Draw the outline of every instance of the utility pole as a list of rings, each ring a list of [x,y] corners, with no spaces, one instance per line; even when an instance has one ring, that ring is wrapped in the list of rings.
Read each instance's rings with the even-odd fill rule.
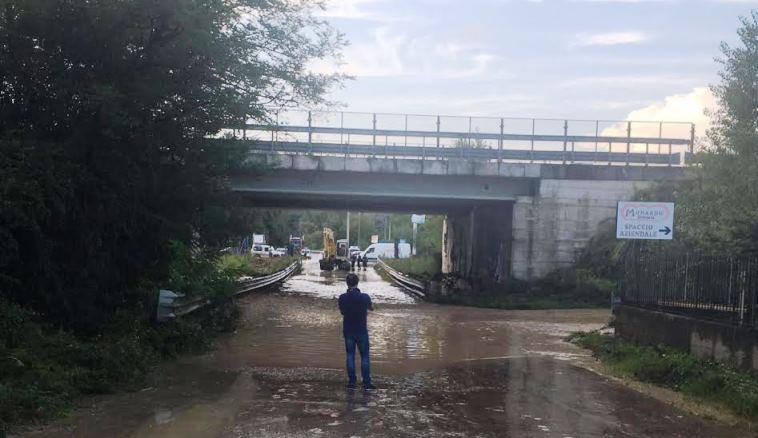
[[[351,212],[347,211],[347,215],[346,222],[347,223],[346,230],[346,238],[348,241],[348,246],[350,246],[350,213]]]

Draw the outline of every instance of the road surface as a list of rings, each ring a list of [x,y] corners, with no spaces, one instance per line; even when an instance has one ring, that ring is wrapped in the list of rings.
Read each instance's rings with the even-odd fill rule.
[[[561,340],[572,331],[600,328],[609,317],[606,310],[509,311],[431,305],[418,302],[383,280],[372,270],[359,272],[362,289],[371,294],[377,308],[369,318],[373,372],[378,391],[345,390],[344,355],[336,298],[343,290],[344,273],[321,273],[315,260],[306,264],[304,273],[290,279],[279,290],[249,295],[241,300],[244,316],[238,332],[223,336],[213,352],[164,365],[157,373],[152,384],[139,392],[85,399],[80,409],[67,418],[24,435],[31,437],[177,437],[582,437],[725,437],[746,436],[745,432],[694,417],[578,366],[592,361],[585,352]]]

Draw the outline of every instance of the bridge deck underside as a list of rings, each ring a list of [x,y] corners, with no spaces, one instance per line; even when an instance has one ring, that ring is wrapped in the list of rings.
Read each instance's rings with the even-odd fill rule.
[[[519,196],[529,195],[533,192],[535,181],[524,178],[496,178],[469,176],[452,177],[421,175],[395,175],[345,172],[291,171],[278,170],[259,176],[238,175],[230,178],[232,189],[253,206],[284,208],[325,209],[344,209],[370,211],[396,211],[438,213],[469,209],[476,205],[495,205],[505,202],[512,202]]]

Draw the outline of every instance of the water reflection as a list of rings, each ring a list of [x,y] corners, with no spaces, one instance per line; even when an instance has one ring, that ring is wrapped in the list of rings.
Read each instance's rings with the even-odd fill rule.
[[[304,263],[302,273],[291,278],[281,287],[281,291],[293,295],[300,295],[326,299],[335,299],[346,290],[345,279],[347,272],[337,270],[329,272],[320,270],[318,261],[315,257],[311,259],[307,259]],[[363,291],[370,294],[374,302],[380,304],[413,304],[416,300],[400,289],[385,281],[375,272],[373,268],[369,266],[368,270],[353,271],[359,278],[359,287]]]

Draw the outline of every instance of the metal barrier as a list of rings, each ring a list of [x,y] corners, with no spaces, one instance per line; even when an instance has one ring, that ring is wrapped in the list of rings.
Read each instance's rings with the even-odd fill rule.
[[[210,304],[210,299],[203,297],[199,297],[183,300],[184,295],[167,290],[160,290],[157,314],[157,321],[164,321],[181,316],[186,315]],[[238,288],[233,295],[235,296],[272,285],[287,279],[301,268],[301,261],[296,261],[283,270],[263,277],[249,277],[240,279]]]
[[[682,254],[672,254],[665,251],[656,252],[637,248],[627,255],[624,264],[624,276],[621,283],[621,302],[624,304],[684,315],[747,327],[758,327],[758,256],[719,256],[688,253]]]
[[[421,298],[424,298],[426,294],[426,289],[424,284],[417,280],[413,279],[398,271],[392,268],[380,259],[378,259],[376,266],[382,269],[401,287],[407,291]]]
[[[683,122],[660,122],[477,117],[314,111],[288,111],[276,114],[267,124],[252,123],[229,127],[227,131],[250,142],[251,148],[263,151],[322,155],[393,156],[426,159],[448,159],[461,158],[525,162],[587,163],[592,164],[685,165],[685,161],[693,151],[695,131],[694,124]]]

